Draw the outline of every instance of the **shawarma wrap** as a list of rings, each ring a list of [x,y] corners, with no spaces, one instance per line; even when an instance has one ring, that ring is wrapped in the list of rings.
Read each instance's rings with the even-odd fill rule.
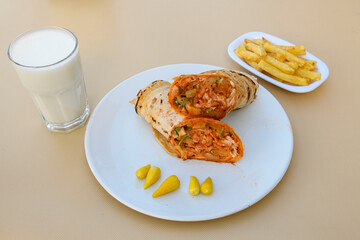
[[[223,119],[230,111],[245,107],[254,101],[258,87],[257,79],[253,76],[245,73],[232,70],[221,69],[209,71],[199,74],[192,74],[182,75],[172,78],[174,79],[169,92],[169,103],[176,112],[187,117],[204,117],[216,119]]]
[[[139,92],[136,100],[135,111],[149,123],[153,126],[155,137],[170,154],[186,159],[195,159],[219,162],[234,163],[243,157],[244,147],[240,138],[230,126],[217,120],[206,118],[186,118],[173,110],[168,101],[168,95],[171,83],[159,80],[152,83]]]

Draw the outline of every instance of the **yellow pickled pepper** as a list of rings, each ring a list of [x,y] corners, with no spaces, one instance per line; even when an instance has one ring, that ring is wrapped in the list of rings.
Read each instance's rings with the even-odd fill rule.
[[[152,166],[149,170],[146,177],[144,187],[144,189],[146,189],[156,182],[159,179],[161,172],[160,168],[156,167],[157,166]]]
[[[179,188],[180,186],[180,182],[177,176],[176,175],[172,175],[168,177],[160,186],[153,194],[153,198],[156,198],[163,195],[173,191]]]
[[[200,185],[198,180],[195,176],[191,176],[190,178],[189,191],[191,195],[195,196],[199,194],[200,192]]]
[[[136,173],[137,178],[142,179],[144,179],[146,177],[151,166],[150,164],[147,165],[142,167],[137,170]]]
[[[209,176],[201,185],[201,193],[205,195],[207,195],[211,194],[213,190],[213,185],[212,180]]]

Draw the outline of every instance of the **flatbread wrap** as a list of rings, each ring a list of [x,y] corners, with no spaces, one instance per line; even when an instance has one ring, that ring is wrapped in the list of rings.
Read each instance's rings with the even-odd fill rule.
[[[254,101],[258,87],[257,79],[253,76],[246,73],[230,70],[222,69],[220,70],[213,70],[198,74],[193,74],[181,75],[173,78],[174,81],[171,86],[168,100],[173,109],[178,113],[187,117],[204,117],[216,119],[223,119],[230,111],[245,107]]]
[[[167,152],[183,159],[195,159],[218,162],[235,163],[243,157],[244,147],[240,138],[230,126],[223,122],[208,118],[187,118],[179,114],[172,109],[168,101],[168,94],[171,84],[168,82],[159,80],[152,83],[139,92],[136,99],[135,108],[136,113],[145,119],[154,129],[154,135]]]

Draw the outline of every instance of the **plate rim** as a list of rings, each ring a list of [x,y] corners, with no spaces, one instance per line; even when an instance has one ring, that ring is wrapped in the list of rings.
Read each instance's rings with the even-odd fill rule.
[[[283,41],[285,43],[290,46],[295,46],[295,44],[274,35],[268,33],[255,31],[245,33],[238,37],[229,44],[227,49],[229,57],[240,65],[258,77],[279,87],[294,93],[305,93],[310,92],[314,90],[324,83],[328,78],[330,74],[329,68],[324,61],[307,51],[305,56],[311,60],[315,60],[319,63],[324,66],[324,71],[321,72],[322,76],[320,80],[314,82],[307,86],[299,86],[291,85],[284,83],[278,81],[258,71],[249,65],[235,54],[234,51],[237,47],[239,41],[248,36],[250,37],[259,36],[267,38],[273,38],[277,40]]]
[[[110,90],[99,102],[94,109],[88,121],[86,128],[84,139],[84,145],[87,162],[92,173],[97,181],[106,191],[110,195],[119,202],[132,209],[143,214],[153,217],[165,220],[185,222],[189,222],[204,221],[221,218],[227,216],[237,213],[244,210],[257,203],[274,190],[276,186],[280,183],[288,169],[291,162],[293,153],[294,145],[294,138],[292,126],[289,118],[285,110],[279,101],[265,88],[259,84],[259,88],[271,95],[276,102],[280,105],[285,114],[287,122],[289,123],[289,131],[291,138],[291,145],[289,153],[288,160],[284,166],[283,172],[280,173],[274,184],[252,201],[252,203],[244,207],[243,206],[224,212],[220,214],[214,214],[210,217],[191,217],[187,218],[179,217],[173,217],[165,216],[151,212],[135,206],[120,197],[116,196],[113,190],[106,185],[103,180],[101,175],[97,172],[93,165],[93,159],[90,153],[89,141],[90,131],[93,124],[93,120],[94,116],[105,100],[110,97],[117,88],[134,78],[140,75],[150,71],[154,71],[158,69],[173,67],[181,65],[183,66],[188,65],[196,65],[209,67],[214,68],[221,69],[222,67],[212,65],[195,63],[181,63],[179,64],[172,64],[160,66],[152,68],[146,70],[133,75],[121,82]]]

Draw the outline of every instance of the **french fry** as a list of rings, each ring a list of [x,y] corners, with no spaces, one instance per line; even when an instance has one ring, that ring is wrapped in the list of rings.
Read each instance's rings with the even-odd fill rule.
[[[254,42],[248,39],[245,39],[244,42],[247,43],[252,43]]]
[[[249,65],[255,69],[260,72],[262,72],[262,69],[257,65],[259,64],[253,61],[250,61],[245,59],[245,60]]]
[[[263,37],[262,39],[264,43],[266,42],[270,43],[270,41],[269,41]]]
[[[311,71],[316,70],[316,61],[297,56],[306,54],[305,46],[300,45],[298,46],[291,46],[275,45],[264,38],[261,39],[244,39],[245,44],[241,44],[235,51],[235,53],[252,67],[258,71],[262,72],[265,74],[278,81],[303,86],[309,85],[312,80],[316,81],[321,79],[321,73]]]
[[[304,61],[310,64],[313,65],[317,64],[317,61],[313,60],[306,59],[301,57],[298,58],[300,58],[304,60],[306,60]]]
[[[288,83],[286,82],[285,81],[270,74],[264,71],[262,73],[278,81],[282,83]]]
[[[254,42],[257,44],[262,46],[264,43],[265,42],[261,39],[254,39]]]
[[[246,50],[245,44],[240,44],[238,48],[240,51],[245,50]]]
[[[295,72],[295,70],[288,65],[282,62],[281,62],[274,58],[270,56],[267,56],[263,59],[268,63],[269,63],[275,67],[279,69],[283,72],[289,74],[294,74]]]
[[[312,71],[317,69],[315,66],[310,64],[310,63],[307,62],[301,67],[307,70]]]
[[[266,56],[266,54],[267,54],[265,50],[261,45],[257,45],[251,42],[245,45],[246,49],[251,51],[259,55],[260,56]]]
[[[241,44],[238,49],[235,50],[235,53],[241,58],[243,58],[250,61],[258,62],[260,61],[260,57],[256,54],[245,49],[244,50],[245,46],[244,44]]]
[[[280,70],[263,60],[261,60],[258,65],[261,68],[265,71],[278,78],[285,81],[293,84],[298,85],[304,86],[309,85],[310,81],[309,79],[304,78],[297,76],[284,73],[280,71]]]
[[[274,53],[270,52],[266,54],[276,59],[281,62],[284,62],[286,60],[284,56],[278,53]]]
[[[320,73],[309,71],[305,69],[300,68],[296,70],[295,74],[298,76],[311,79],[312,80],[320,80],[321,78],[321,73]]]
[[[305,55],[306,53],[306,51],[305,46],[287,46],[275,45],[278,47],[289,52],[290,53],[291,53],[295,55]]]
[[[297,68],[298,70],[298,66],[299,67],[297,63],[293,62],[286,61],[285,64],[286,64],[292,68],[296,70]]]
[[[266,41],[263,46],[264,46],[265,50],[271,52],[278,53],[284,56],[288,61],[292,61],[298,63],[300,67],[301,66],[305,65],[305,60],[301,59],[298,57],[274,45],[267,41]]]

